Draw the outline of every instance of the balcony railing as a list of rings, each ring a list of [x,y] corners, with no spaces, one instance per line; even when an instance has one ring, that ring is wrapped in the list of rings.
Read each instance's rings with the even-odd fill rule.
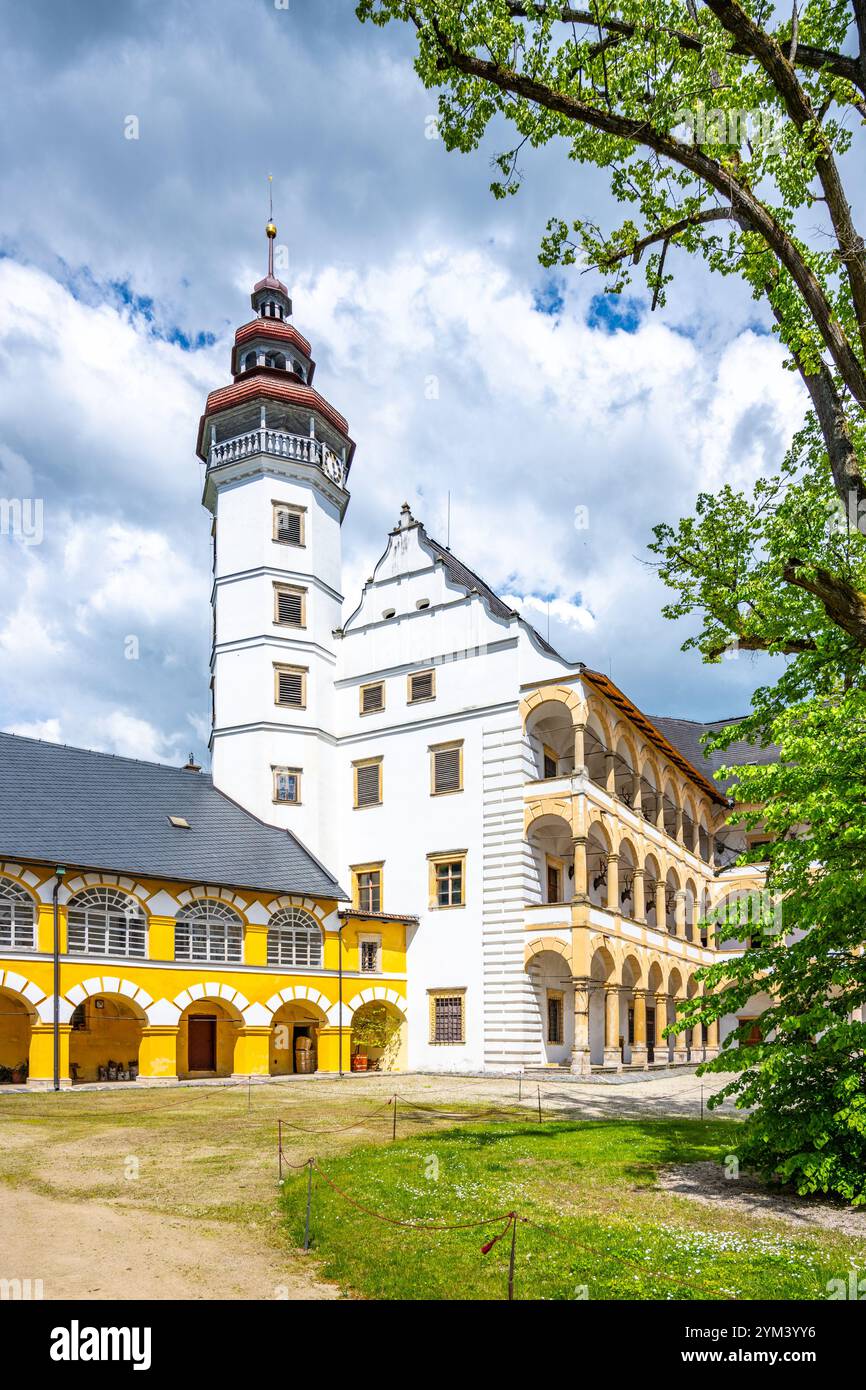
[[[260,427],[211,445],[209,453],[208,466],[212,468],[261,454],[312,464],[320,467],[326,476],[340,487],[345,487],[347,469],[345,459],[336,453],[325,442],[308,435],[301,435],[265,427]]]

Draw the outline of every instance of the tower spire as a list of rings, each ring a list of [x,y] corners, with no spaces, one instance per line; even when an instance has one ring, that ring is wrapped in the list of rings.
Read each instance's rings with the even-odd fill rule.
[[[268,278],[274,278],[274,243],[277,233],[277,229],[273,219],[272,175],[268,174],[269,208],[269,219],[266,228],[266,233],[268,240]]]

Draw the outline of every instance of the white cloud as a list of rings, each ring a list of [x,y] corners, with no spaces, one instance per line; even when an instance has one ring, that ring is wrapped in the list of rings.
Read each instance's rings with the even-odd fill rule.
[[[14,723],[9,727],[8,732],[24,737],[42,740],[53,743],[63,743],[60,720],[56,718],[51,718],[40,721],[29,723]]]

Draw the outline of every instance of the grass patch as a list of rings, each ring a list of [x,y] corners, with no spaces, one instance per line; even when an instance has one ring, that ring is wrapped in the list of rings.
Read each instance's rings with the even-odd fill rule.
[[[849,1264],[866,1268],[866,1250],[861,1242],[826,1231],[802,1236],[777,1222],[748,1219],[696,1205],[655,1188],[656,1172],[666,1164],[723,1159],[733,1142],[737,1122],[670,1119],[646,1121],[555,1121],[541,1124],[507,1123],[440,1130],[390,1144],[366,1145],[321,1161],[327,1175],[360,1205],[400,1221],[449,1224],[491,1218],[481,1229],[418,1232],[381,1222],[338,1196],[318,1174],[313,1181],[313,1249],[326,1276],[368,1297],[379,1299],[503,1299],[506,1295],[510,1236],[482,1255],[481,1246],[503,1230],[502,1214],[514,1210],[527,1221],[517,1227],[515,1297],[525,1299],[826,1299],[827,1280],[847,1275]],[[298,1244],[303,1238],[307,1173],[287,1173],[282,1198],[288,1232]]]

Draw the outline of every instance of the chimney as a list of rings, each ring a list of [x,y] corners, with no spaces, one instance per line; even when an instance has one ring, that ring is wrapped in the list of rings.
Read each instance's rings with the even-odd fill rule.
[[[190,751],[187,764],[183,765],[182,770],[192,773],[201,773],[201,766],[195,763],[193,753],[194,752]]]

